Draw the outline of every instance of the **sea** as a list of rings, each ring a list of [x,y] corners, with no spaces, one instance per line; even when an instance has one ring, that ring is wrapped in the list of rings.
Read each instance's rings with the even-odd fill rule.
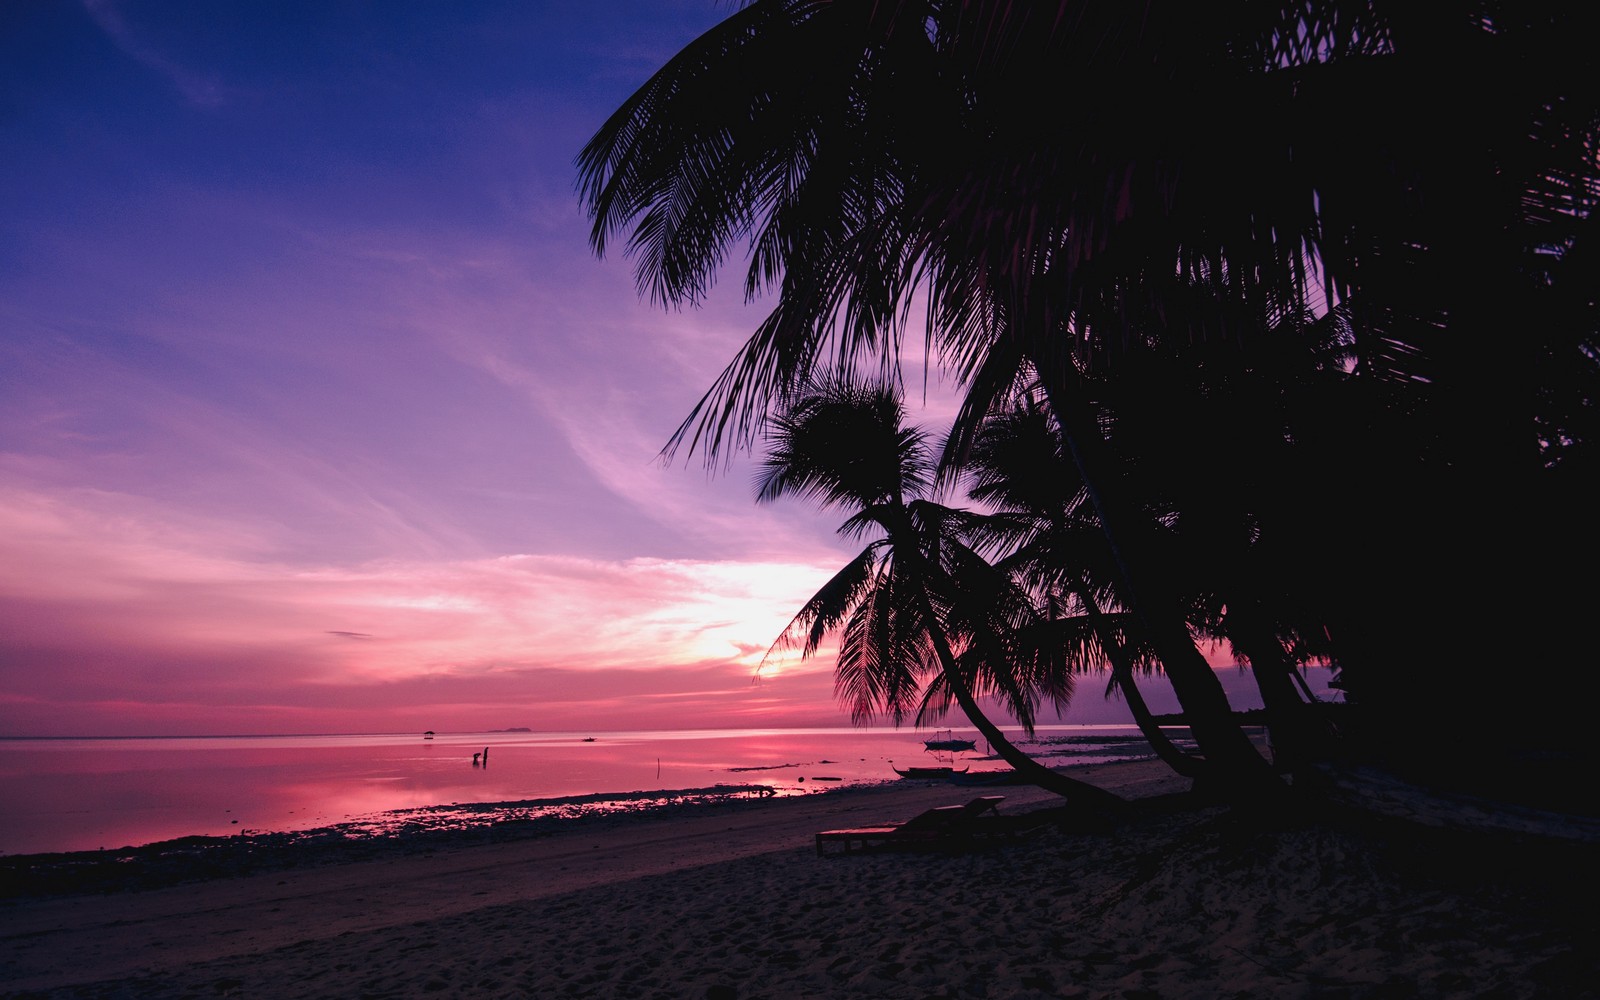
[[[904,781],[893,768],[946,763],[971,775],[1007,769],[976,732],[911,730],[884,727],[603,732],[483,732],[108,738],[0,738],[0,855],[113,850],[187,838],[313,832],[352,838],[378,838],[421,830],[465,829],[499,822],[649,808],[735,796],[815,794],[837,788]],[[1007,733],[1020,748],[1045,764],[1061,767],[1149,757],[1150,746],[1131,725],[1042,726],[1031,736]],[[958,753],[928,751],[923,741],[949,737],[974,740],[974,749]]]

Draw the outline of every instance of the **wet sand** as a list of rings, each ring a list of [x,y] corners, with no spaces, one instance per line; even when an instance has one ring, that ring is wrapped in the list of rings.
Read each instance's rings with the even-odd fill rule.
[[[609,820],[510,843],[404,851],[357,862],[242,874],[161,888],[0,900],[0,988],[5,996],[94,997],[815,997],[1579,997],[1596,995],[1594,845],[1587,833],[1551,838],[1527,831],[1467,832],[1347,810],[1303,809],[1254,814],[1171,798],[1184,785],[1157,762],[1083,768],[1086,777],[1145,804],[1111,830],[1048,827],[1024,841],[965,851],[878,852],[820,859],[813,848],[816,831],[895,820],[986,793],[1005,795],[1005,815],[1059,804],[1040,790],[1018,787],[986,790],[920,783]]]

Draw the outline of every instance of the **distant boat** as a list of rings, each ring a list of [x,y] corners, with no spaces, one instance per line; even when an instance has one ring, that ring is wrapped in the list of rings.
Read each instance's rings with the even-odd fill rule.
[[[585,737],[582,741],[591,743],[596,741],[594,737]]]
[[[950,779],[953,775],[965,773],[969,768],[965,767],[957,769],[950,766],[913,766],[905,768],[893,767],[897,774],[904,778],[925,779]]]
[[[925,748],[929,751],[942,751],[955,752],[971,750],[975,749],[975,741],[953,738],[953,731],[946,731],[944,736],[924,741]]]
[[[429,730],[423,734],[424,739],[433,739],[435,735],[435,731]]]

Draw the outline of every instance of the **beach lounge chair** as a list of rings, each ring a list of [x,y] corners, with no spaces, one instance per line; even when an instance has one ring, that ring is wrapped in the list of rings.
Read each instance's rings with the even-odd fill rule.
[[[877,846],[936,846],[960,842],[985,832],[982,825],[996,822],[998,817],[990,819],[979,818],[997,810],[1004,797],[991,795],[978,797],[963,805],[935,807],[899,824],[823,831],[816,834],[816,847],[819,857],[825,854],[825,845],[836,844],[842,847],[842,853]]]

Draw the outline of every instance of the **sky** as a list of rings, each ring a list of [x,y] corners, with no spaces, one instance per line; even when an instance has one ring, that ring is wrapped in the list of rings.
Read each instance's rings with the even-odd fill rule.
[[[660,449],[765,312],[729,280],[700,308],[669,312],[640,299],[624,255],[593,256],[573,158],[610,113],[676,51],[732,9],[709,0],[538,2],[31,0],[0,8],[0,736],[450,731],[527,726],[540,730],[845,725],[826,656],[758,664],[800,605],[853,551],[833,530],[842,518],[795,503],[755,505],[748,457],[709,470],[696,458],[663,463]],[[1067,721],[1127,721],[1094,680],[1084,683]],[[937,428],[948,389],[934,384],[922,420]],[[1248,691],[1248,677],[1224,668],[1229,689]]]

